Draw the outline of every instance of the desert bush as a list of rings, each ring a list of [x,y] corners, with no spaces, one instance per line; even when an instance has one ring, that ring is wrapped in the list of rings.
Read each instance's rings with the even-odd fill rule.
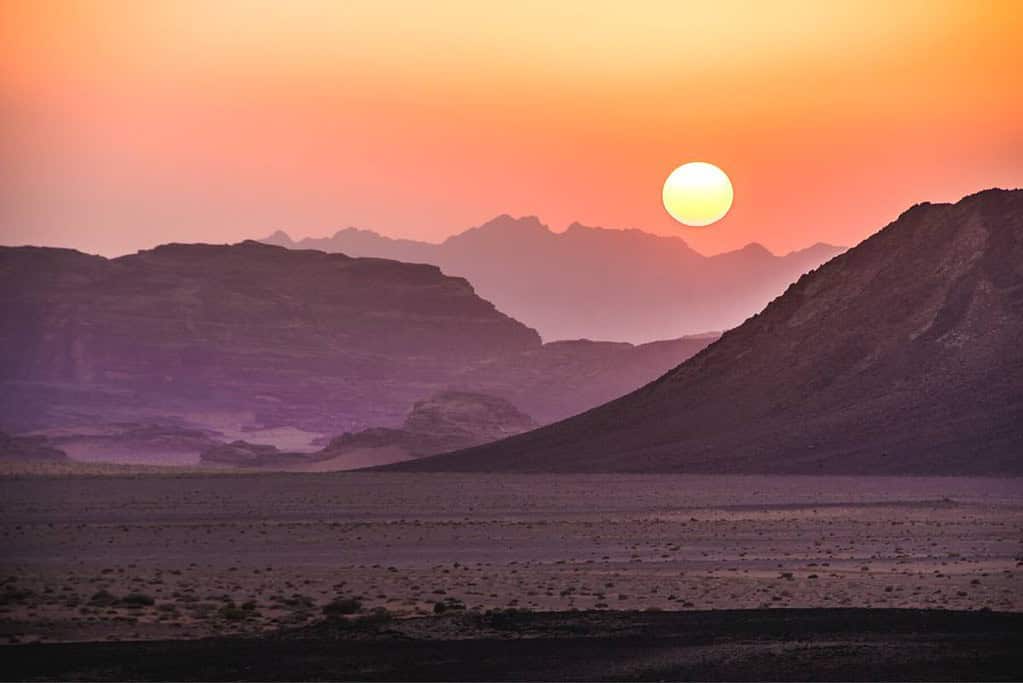
[[[462,611],[466,609],[464,604],[459,600],[453,598],[449,598],[445,600],[434,603],[433,612],[436,614],[442,614],[449,611]]]
[[[105,589],[101,589],[92,595],[89,601],[90,604],[96,606],[108,606],[117,602],[117,597]]]
[[[20,589],[8,586],[4,591],[0,592],[0,605],[12,605],[21,603],[25,601],[33,595],[32,591],[28,589]]]
[[[356,619],[360,624],[371,625],[382,625],[393,621],[394,617],[386,608],[378,607],[368,613]]]
[[[336,616],[349,615],[357,613],[362,610],[362,604],[359,599],[350,597],[344,598],[339,597],[326,604],[322,609],[324,614],[331,616]]]
[[[151,596],[141,593],[129,593],[116,602],[118,603],[116,604],[127,607],[143,607],[152,605],[156,602]]]
[[[312,608],[315,603],[313,599],[308,596],[296,593],[289,597],[279,597],[275,599],[282,604],[288,607],[299,609],[305,609]]]
[[[247,619],[252,615],[252,611],[243,609],[233,605],[225,605],[218,610],[217,615],[224,620],[233,621],[239,621]]]

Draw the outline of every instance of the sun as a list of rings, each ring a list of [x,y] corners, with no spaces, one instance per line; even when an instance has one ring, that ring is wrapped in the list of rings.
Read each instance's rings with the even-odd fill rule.
[[[717,166],[704,162],[689,162],[678,167],[669,175],[664,184],[662,192],[663,204],[668,213],[678,221],[688,226],[696,227],[709,225],[723,218],[731,208],[734,195],[732,185],[727,175]]]

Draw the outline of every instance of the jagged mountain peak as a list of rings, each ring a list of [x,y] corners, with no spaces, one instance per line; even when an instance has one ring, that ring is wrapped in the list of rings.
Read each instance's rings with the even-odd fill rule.
[[[258,240],[261,242],[280,246],[289,247],[295,244],[294,241],[288,233],[283,230],[277,229],[268,237]]]
[[[709,258],[697,253],[680,237],[655,235],[634,229],[621,230],[572,224],[565,232],[554,232],[534,216],[515,217],[504,213],[476,227],[453,236],[439,244],[392,239],[367,231],[341,231],[331,238],[302,240],[296,247],[435,264],[447,274],[466,277],[479,294],[510,315],[537,329],[546,340],[582,338],[604,339],[639,343],[732,327],[751,315],[807,270],[819,265],[843,249],[822,247],[793,256],[777,257],[759,245]]]

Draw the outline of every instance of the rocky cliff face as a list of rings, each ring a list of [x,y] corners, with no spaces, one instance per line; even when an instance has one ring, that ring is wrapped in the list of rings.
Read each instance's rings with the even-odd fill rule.
[[[446,389],[483,393],[512,402],[543,423],[575,414],[652,380],[710,342],[705,337],[638,346],[580,341],[542,345],[537,334],[476,295],[467,281],[442,274],[436,267],[281,248],[249,242],[231,246],[171,245],[111,260],[67,250],[42,248],[0,248],[0,426],[14,433],[33,431],[59,439],[71,457],[93,460],[195,462],[200,452],[216,444],[239,440],[276,446],[284,451],[312,451],[315,437],[400,425],[412,404]]]
[[[0,421],[23,429],[100,416],[104,422],[126,415],[241,414],[260,426],[293,425],[321,434],[398,421],[411,403],[441,386],[465,366],[502,354],[540,347],[539,335],[477,296],[465,280],[444,276],[436,267],[286,249],[250,242],[232,246],[171,245],[112,260],[56,249],[0,248],[0,343],[6,351],[0,359],[0,381],[4,385]]]
[[[1023,191],[990,190],[965,198],[956,204],[919,204],[861,244],[801,278],[767,308],[662,378],[627,396],[571,419],[503,442],[405,465],[417,469],[510,471],[636,471],[903,474],[1023,474],[1023,246]]]

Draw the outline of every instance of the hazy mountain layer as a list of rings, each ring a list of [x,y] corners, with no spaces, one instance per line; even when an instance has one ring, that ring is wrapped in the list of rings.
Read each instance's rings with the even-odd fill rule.
[[[372,232],[348,228],[329,238],[294,241],[280,231],[262,241],[292,248],[312,248],[358,256],[374,256],[439,265],[446,274],[466,277],[481,295],[503,311],[537,329],[545,340],[584,338],[643,342],[732,327],[761,309],[802,274],[842,252],[843,248],[820,244],[779,258],[757,243],[740,250],[710,257],[695,252],[681,238],[656,236],[636,230],[610,230],[573,224],[564,233],[554,233],[533,217],[515,219],[505,215],[436,244],[387,238]]]
[[[508,400],[542,424],[577,413],[646,383],[709,343],[708,337],[643,346],[582,342],[543,346],[536,332],[504,314],[476,294],[466,280],[445,275],[435,266],[281,248],[253,242],[230,246],[170,245],[111,260],[64,249],[0,247],[0,427],[15,433],[42,429],[76,444],[87,439],[90,458],[102,458],[104,446],[150,444],[180,451],[182,443],[152,438],[151,429],[203,430],[204,439],[227,441],[239,439],[301,450],[314,438],[367,428],[399,426],[413,404],[446,388],[480,391]]]
[[[466,280],[443,275],[436,267],[279,248],[248,241],[234,246],[170,245],[111,260],[58,249],[10,248],[0,249],[0,289],[4,310],[0,336],[5,353],[0,361],[0,377],[6,385],[2,421],[35,427],[99,413],[108,417],[145,410],[158,414],[247,413],[251,423],[267,426],[290,424],[318,432],[337,432],[401,419],[410,404],[441,386],[464,367],[501,354],[540,347],[539,335],[478,297]]]

